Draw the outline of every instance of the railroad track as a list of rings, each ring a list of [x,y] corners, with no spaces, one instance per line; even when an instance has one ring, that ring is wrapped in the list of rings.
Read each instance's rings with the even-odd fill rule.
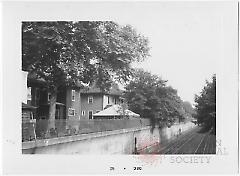
[[[215,144],[216,140],[213,140],[217,137],[213,135],[211,135],[211,131],[205,132],[204,133],[200,132],[201,128],[202,127],[197,127],[187,132],[186,132],[170,142],[163,147],[158,150],[157,151],[158,154],[213,154],[217,151],[215,149],[216,145]]]

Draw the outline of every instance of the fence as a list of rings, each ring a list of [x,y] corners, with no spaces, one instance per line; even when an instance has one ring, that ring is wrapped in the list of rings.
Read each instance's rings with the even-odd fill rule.
[[[23,121],[22,124],[22,141],[30,141],[40,139],[46,139],[59,137],[76,135],[81,134],[86,134],[90,133],[108,131],[133,128],[138,128],[151,125],[149,119],[111,119],[107,120],[105,119],[100,120],[96,119],[90,120],[65,120],[61,119],[63,120],[56,120],[52,121],[46,120],[38,120],[35,122],[29,122]]]

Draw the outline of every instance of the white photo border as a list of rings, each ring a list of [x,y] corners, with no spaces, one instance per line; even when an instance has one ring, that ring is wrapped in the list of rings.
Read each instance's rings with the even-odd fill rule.
[[[3,37],[3,49],[2,66],[3,80],[2,84],[3,92],[2,126],[3,136],[3,170],[5,174],[109,174],[140,174],[144,173],[149,174],[205,174],[225,173],[226,174],[237,173],[238,169],[238,127],[239,123],[238,118],[238,1],[226,2],[222,2],[3,2],[3,21],[2,25]],[[170,163],[171,157],[185,156],[185,157],[193,155],[167,155],[164,162],[160,162],[155,165],[149,165],[140,161],[133,155],[22,155],[21,132],[21,89],[18,89],[21,85],[21,21],[28,21],[97,21],[110,20],[118,22],[119,20],[128,22],[128,18],[137,18],[142,13],[140,9],[145,9],[144,13],[148,13],[148,16],[155,15],[150,9],[155,9],[168,3],[188,3],[208,7],[207,13],[214,13],[220,21],[219,25],[222,39],[221,58],[216,58],[217,76],[217,140],[221,140],[221,146],[227,149],[227,155],[203,155],[211,157],[211,162],[203,164]],[[134,171],[133,168],[140,166],[144,169],[140,171]],[[110,166],[116,167],[114,172],[109,171]]]

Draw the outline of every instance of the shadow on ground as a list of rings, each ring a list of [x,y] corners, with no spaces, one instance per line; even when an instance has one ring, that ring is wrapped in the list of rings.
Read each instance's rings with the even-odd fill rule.
[[[198,131],[196,132],[199,133],[205,133],[210,132],[210,134],[215,135],[216,135],[216,131],[211,127],[202,126],[202,128]]]

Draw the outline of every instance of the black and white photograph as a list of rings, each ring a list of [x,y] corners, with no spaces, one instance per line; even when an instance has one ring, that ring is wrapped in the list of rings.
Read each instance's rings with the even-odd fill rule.
[[[6,173],[68,174],[73,173],[131,174],[138,173],[156,174],[181,173],[193,173],[193,166],[199,166],[196,173],[236,173],[238,166],[238,62],[238,2],[212,2],[208,1],[174,2],[163,1],[145,2],[67,2],[15,2],[3,4],[3,37],[3,65],[3,110],[4,124],[9,124],[3,128]],[[14,162],[22,164],[11,164],[7,154],[15,158]],[[32,166],[27,172],[24,168],[27,164]],[[47,163],[56,162],[56,166],[47,165]],[[47,169],[38,169],[38,164]],[[222,168],[227,161],[231,164]],[[15,34],[5,36],[5,32]],[[69,165],[68,170],[63,164]]]
[[[169,75],[176,79],[184,78],[184,73],[176,75],[171,73],[173,69],[178,71],[169,58],[161,58],[168,68],[163,70],[159,64],[155,75],[143,68],[137,68],[132,65],[136,63],[140,63],[148,60],[152,49],[158,48],[160,44],[150,47],[150,40],[136,31],[131,25],[121,25],[113,21],[59,21],[55,22],[22,22],[22,67],[25,84],[25,100],[22,104],[22,131],[23,153],[38,154],[66,154],[97,153],[106,154],[216,154],[216,76],[214,67],[215,62],[206,57],[200,61],[208,60],[209,66],[205,67],[204,76],[210,76],[203,87],[197,88],[201,91],[199,95],[191,95],[197,86],[204,83],[206,77],[194,76],[196,86],[181,85],[183,95],[191,101],[184,101],[178,94],[178,90],[169,85],[167,80],[161,79],[161,72],[169,72]],[[198,72],[191,56],[186,55],[182,62],[189,62],[188,68],[192,67]]]

